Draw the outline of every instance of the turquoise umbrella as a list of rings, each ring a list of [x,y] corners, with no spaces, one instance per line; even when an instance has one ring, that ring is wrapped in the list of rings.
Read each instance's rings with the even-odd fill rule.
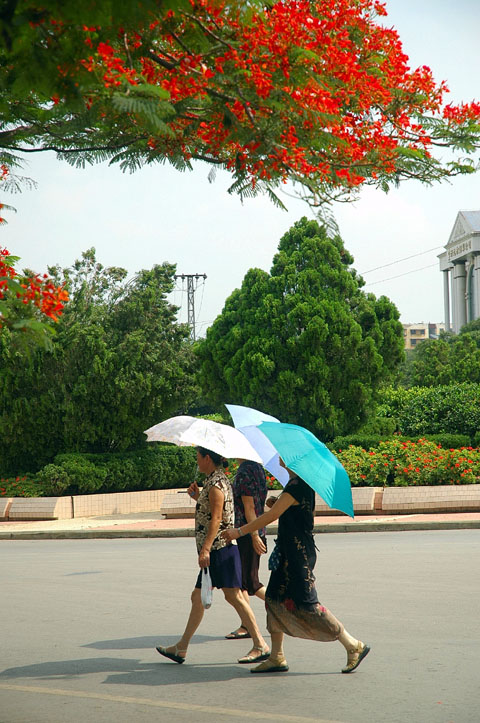
[[[265,421],[278,423],[280,421],[272,416],[251,408],[237,405],[225,404],[233,420],[236,429],[242,432],[255,450],[261,457],[263,466],[284,486],[288,483],[289,475],[285,468],[281,467],[279,463],[279,455],[269,440],[260,431],[258,425]]]
[[[353,518],[354,514],[350,480],[344,468],[328,448],[309,431],[302,427],[292,424],[269,422],[262,422],[259,426],[260,430],[270,441],[278,452],[286,467],[292,470],[310,486],[313,490],[319,494],[329,507],[340,510]]]

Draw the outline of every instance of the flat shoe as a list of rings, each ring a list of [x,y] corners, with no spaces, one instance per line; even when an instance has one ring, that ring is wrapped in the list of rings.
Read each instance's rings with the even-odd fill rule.
[[[249,664],[258,662],[263,661],[269,658],[270,654],[269,650],[264,648],[254,647],[253,650],[255,651],[259,651],[260,655],[253,655],[252,653],[237,660],[239,664]]]
[[[290,669],[285,659],[281,660],[273,660],[269,658],[262,663],[249,671],[252,673],[267,673],[286,672]]]
[[[358,640],[358,644],[356,649],[352,651],[349,651],[347,658],[347,665],[342,669],[342,673],[351,673],[358,667],[361,662],[367,655],[370,651],[370,647]]]
[[[185,657],[178,655],[178,649],[176,645],[175,647],[176,653],[169,652],[163,646],[159,646],[155,648],[161,655],[179,664],[185,663]]]
[[[232,631],[232,632],[225,636],[225,639],[231,640],[238,639],[242,639],[251,638],[251,635],[247,632],[249,631],[239,633],[238,631]]]

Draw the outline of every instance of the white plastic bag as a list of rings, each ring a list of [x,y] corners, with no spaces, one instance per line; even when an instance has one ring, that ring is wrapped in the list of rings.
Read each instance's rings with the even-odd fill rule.
[[[202,574],[201,591],[201,598],[204,609],[209,609],[212,603],[213,591],[212,583],[210,574],[208,566],[207,568],[203,568]]]

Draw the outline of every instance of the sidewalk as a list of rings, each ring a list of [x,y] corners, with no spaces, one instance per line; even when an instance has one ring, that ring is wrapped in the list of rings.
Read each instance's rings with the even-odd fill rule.
[[[194,537],[194,519],[167,519],[159,513],[152,512],[127,515],[116,515],[101,517],[90,517],[44,521],[20,522],[0,521],[0,540],[107,538],[160,537]],[[480,512],[473,512],[382,515],[359,515],[353,520],[343,515],[339,516],[327,515],[315,517],[314,533],[398,531],[441,529],[480,529]],[[267,534],[276,534],[278,525],[274,524],[267,527]]]

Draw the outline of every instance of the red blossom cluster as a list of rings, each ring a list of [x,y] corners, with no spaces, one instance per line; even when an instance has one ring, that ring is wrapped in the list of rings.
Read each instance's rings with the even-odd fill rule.
[[[260,179],[297,177],[335,185],[354,186],[361,184],[374,165],[389,174],[396,171],[396,151],[400,145],[426,152],[432,140],[416,118],[428,111],[456,124],[480,117],[480,104],[442,107],[446,84],[436,84],[429,68],[423,66],[411,72],[396,31],[381,25],[376,18],[386,16],[385,6],[376,0],[283,0],[244,17],[239,9],[226,11],[222,0],[190,0],[192,12],[168,10],[163,19],[129,35],[120,30],[121,41],[93,42],[95,28],[86,28],[86,41],[93,53],[82,63],[88,71],[98,73],[107,88],[148,83],[168,91],[173,106],[193,98],[200,102],[168,123],[172,136],[161,137],[161,149],[168,154],[181,152],[186,159],[208,153],[210,158],[222,160],[228,169],[241,168],[254,184]],[[223,110],[204,111],[212,97],[220,98],[239,124],[251,128],[251,141],[240,140],[236,123],[225,124]],[[193,30],[212,42],[208,52],[191,51],[188,44]],[[276,122],[276,136],[267,140],[262,134],[262,121]],[[145,141],[152,152],[156,150],[155,138]],[[129,51],[136,52],[136,63]],[[298,85],[299,70],[303,81]]]
[[[15,291],[16,298],[25,304],[32,304],[36,307],[46,316],[56,322],[61,314],[65,303],[68,299],[68,292],[62,287],[56,287],[45,273],[42,277],[38,275],[28,278],[19,276],[13,265],[12,258],[8,250],[0,246],[0,300],[6,298],[9,285],[8,280],[18,281],[22,291]],[[2,325],[2,319],[0,315],[0,329]]]
[[[5,497],[30,497],[38,495],[37,485],[35,481],[27,478],[26,476],[21,477],[17,476],[15,480],[8,478],[0,478],[0,496]]]
[[[432,441],[421,438],[415,441],[392,440],[381,442],[378,448],[367,450],[351,446],[337,455],[347,471],[353,484],[384,485],[391,485],[472,484],[480,482],[480,448],[467,447],[446,449]]]

